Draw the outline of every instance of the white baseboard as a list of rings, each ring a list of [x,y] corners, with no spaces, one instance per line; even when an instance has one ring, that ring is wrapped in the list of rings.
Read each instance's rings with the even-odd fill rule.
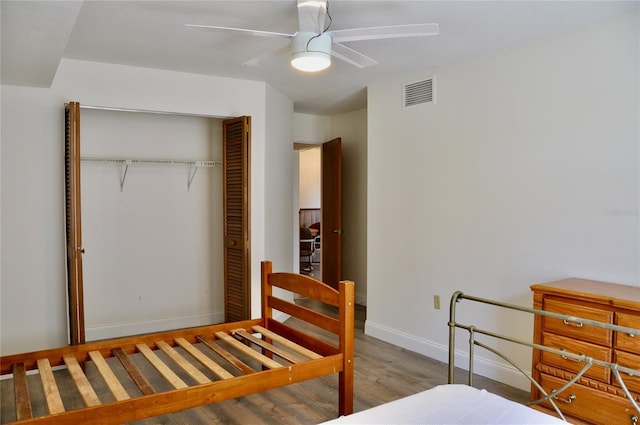
[[[193,327],[222,323],[224,322],[224,312],[215,312],[194,315],[174,317],[135,322],[109,323],[111,324],[87,326],[85,330],[86,341],[91,341],[150,333]],[[287,320],[290,316],[284,313],[278,311],[274,311],[273,319],[283,322]]]
[[[384,341],[418,353],[431,358],[441,361],[447,364],[449,355],[448,346],[432,341],[428,340],[382,325],[367,320],[365,323],[365,334],[375,337]],[[530,381],[519,371],[510,365],[497,362],[480,356],[476,353],[473,367],[474,373],[512,386],[527,391],[530,389]],[[456,349],[455,354],[455,363],[456,367],[467,370],[469,369],[469,355],[468,351]],[[527,373],[531,372],[527,369]]]
[[[135,322],[112,323],[100,325],[86,326],[85,332],[86,340],[90,341],[156,332],[206,325],[224,322],[224,312],[213,312],[194,315],[174,317]]]

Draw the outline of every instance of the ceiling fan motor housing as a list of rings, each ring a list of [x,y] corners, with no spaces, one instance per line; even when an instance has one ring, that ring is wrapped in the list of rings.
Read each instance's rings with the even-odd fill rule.
[[[331,48],[332,40],[330,34],[320,34],[309,32],[299,32],[292,38],[291,47],[291,64],[297,68],[306,71],[318,71],[329,67],[331,63]]]

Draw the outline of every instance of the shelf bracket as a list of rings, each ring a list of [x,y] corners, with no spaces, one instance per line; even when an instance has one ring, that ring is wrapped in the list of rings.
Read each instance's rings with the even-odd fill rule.
[[[203,165],[202,162],[203,161],[195,161],[195,162],[191,168],[192,172],[191,170],[190,176],[188,180],[188,191],[190,191],[190,187],[197,171],[199,167]]]
[[[123,171],[121,179],[120,188],[121,192],[123,191],[124,183],[125,182],[128,169],[132,162],[131,160],[124,160],[122,164],[123,168]]]

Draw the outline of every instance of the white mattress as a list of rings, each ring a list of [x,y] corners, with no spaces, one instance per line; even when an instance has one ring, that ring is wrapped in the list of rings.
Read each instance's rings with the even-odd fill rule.
[[[489,392],[464,385],[453,384],[438,386],[432,389],[347,416],[343,416],[324,424],[442,424],[472,424],[476,425],[485,424],[536,424],[540,425],[567,424],[561,420]]]

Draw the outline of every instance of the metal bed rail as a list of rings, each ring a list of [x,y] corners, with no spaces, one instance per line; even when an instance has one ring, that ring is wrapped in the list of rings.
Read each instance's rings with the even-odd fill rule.
[[[564,416],[554,401],[554,397],[574,384],[591,366],[596,365],[610,369],[628,399],[640,415],[640,407],[629,391],[619,372],[634,376],[640,377],[640,370],[633,369],[597,359],[581,354],[572,353],[566,350],[560,350],[487,330],[472,325],[460,323],[456,319],[456,305],[463,300],[467,300],[478,303],[496,306],[501,308],[554,318],[583,325],[593,326],[640,337],[640,330],[578,317],[551,312],[483,298],[467,295],[460,291],[455,291],[450,300],[449,335],[449,355],[448,384],[454,383],[455,358],[455,343],[456,329],[462,329],[469,332],[469,352],[468,385],[473,386],[474,347],[478,346],[485,349],[503,359],[516,369],[532,383],[545,396],[527,403],[530,406],[549,401],[560,418],[566,420]],[[582,369],[562,387],[549,393],[545,391],[539,383],[534,380],[530,372],[522,368],[512,359],[488,345],[475,339],[478,334],[543,351],[564,356],[575,360],[584,362]]]

